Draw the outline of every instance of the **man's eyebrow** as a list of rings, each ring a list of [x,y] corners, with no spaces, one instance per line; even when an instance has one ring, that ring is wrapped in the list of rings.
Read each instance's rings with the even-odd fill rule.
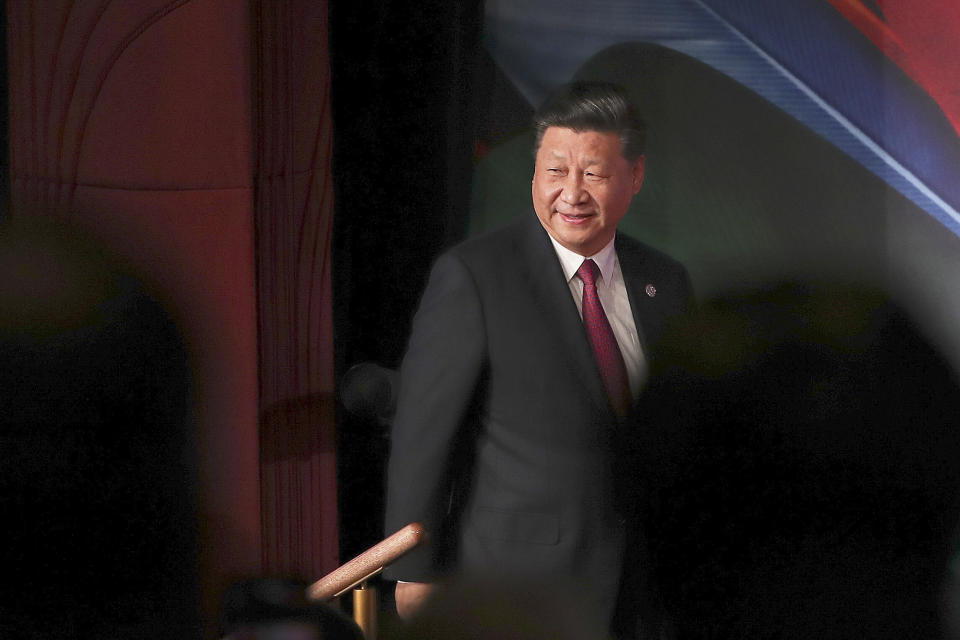
[[[598,158],[584,158],[584,167],[591,167],[604,168],[608,166],[608,161],[604,159]]]

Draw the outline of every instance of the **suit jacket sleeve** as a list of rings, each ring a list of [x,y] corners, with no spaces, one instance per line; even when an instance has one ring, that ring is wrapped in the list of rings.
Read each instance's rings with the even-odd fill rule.
[[[474,399],[484,365],[486,348],[482,306],[473,277],[463,262],[454,255],[444,254],[435,265],[414,320],[411,338],[402,365],[397,411],[393,423],[387,481],[386,529],[388,534],[412,522],[420,522],[426,529],[428,542],[386,570],[387,578],[410,581],[430,581],[441,571],[441,529],[448,511],[451,464],[454,449],[466,438],[465,418]]]

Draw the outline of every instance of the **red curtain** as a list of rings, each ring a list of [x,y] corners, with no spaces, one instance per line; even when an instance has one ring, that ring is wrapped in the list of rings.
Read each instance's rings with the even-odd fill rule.
[[[134,268],[179,323],[190,351],[195,397],[201,587],[208,635],[213,634],[221,588],[236,577],[269,571],[315,576],[335,566],[337,558],[336,499],[333,451],[331,310],[329,246],[332,216],[329,164],[331,133],[325,2],[228,0],[8,1],[11,176],[11,216],[23,218],[39,215],[65,219],[90,233]]]
[[[256,242],[258,261],[258,310],[260,345],[261,452],[263,561],[266,572],[298,575],[313,580],[334,569],[338,561],[337,511],[334,421],[331,274],[330,252],[333,217],[333,190],[330,163],[332,141],[327,3],[311,0],[263,0],[253,5],[255,114]]]

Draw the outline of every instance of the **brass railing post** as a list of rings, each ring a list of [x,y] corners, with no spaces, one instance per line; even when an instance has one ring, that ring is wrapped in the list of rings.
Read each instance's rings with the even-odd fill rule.
[[[363,632],[366,640],[376,640],[376,625],[377,597],[375,588],[367,585],[367,581],[381,572],[384,568],[419,545],[424,537],[423,527],[418,523],[411,523],[314,583],[307,590],[307,598],[316,601],[326,601],[336,597],[353,588],[354,619]]]
[[[377,592],[375,587],[364,582],[353,589],[353,616],[355,621],[362,631],[366,640],[376,640],[377,630]]]

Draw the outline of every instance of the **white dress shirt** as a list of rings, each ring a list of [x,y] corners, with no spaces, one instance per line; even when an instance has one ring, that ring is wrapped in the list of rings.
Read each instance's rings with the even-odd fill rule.
[[[598,266],[601,274],[596,283],[599,299],[615,336],[626,366],[631,394],[636,398],[646,377],[646,364],[640,343],[622,272],[612,240],[598,252],[591,256],[582,256],[560,245],[551,235],[550,238],[568,283],[571,294],[582,317],[582,304],[583,282],[575,275],[585,259],[592,259]]]

